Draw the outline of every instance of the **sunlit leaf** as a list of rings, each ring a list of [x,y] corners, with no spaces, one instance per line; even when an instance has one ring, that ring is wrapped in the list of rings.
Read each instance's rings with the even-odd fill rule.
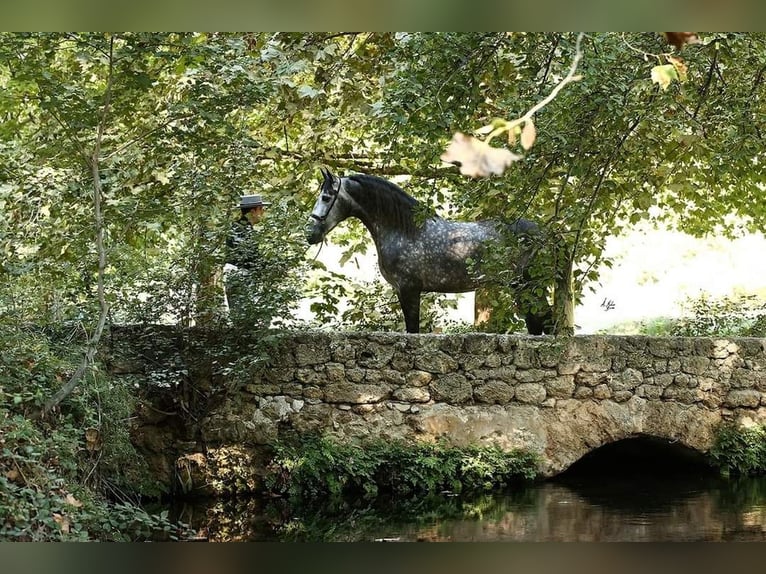
[[[506,128],[509,122],[507,120],[500,118],[494,118],[490,124],[484,126],[474,131],[478,135],[486,135],[498,129]]]
[[[442,161],[459,166],[462,174],[472,177],[485,177],[491,175],[501,175],[513,163],[523,158],[503,148],[495,148],[469,135],[457,132],[441,157]]]
[[[533,121],[530,119],[525,122],[524,127],[521,134],[521,138],[520,142],[523,148],[526,150],[530,149],[534,143],[536,138],[536,129]]]
[[[685,82],[687,79],[687,72],[688,68],[684,61],[680,58],[669,56],[668,61],[672,64],[676,71],[678,78],[680,82]]]
[[[678,80],[678,72],[673,64],[666,64],[662,65],[658,65],[653,67],[651,71],[651,78],[652,82],[656,83],[660,86],[662,90],[666,90],[673,80]]]

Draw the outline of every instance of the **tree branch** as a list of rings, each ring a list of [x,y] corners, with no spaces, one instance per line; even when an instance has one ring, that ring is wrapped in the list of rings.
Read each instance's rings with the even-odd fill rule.
[[[618,153],[622,148],[630,135],[634,131],[644,118],[646,112],[637,117],[628,128],[612,151],[607,160],[603,166],[596,185],[591,195],[587,206],[577,230],[570,254],[568,264],[573,265],[585,225],[586,220],[590,215],[603,183]],[[650,99],[650,104],[654,97],[654,93]]]
[[[101,148],[111,103],[114,75],[114,35],[110,39],[108,75],[103,108],[92,153],[88,159],[93,180],[93,197],[95,232],[95,237],[98,256],[98,266],[97,285],[100,314],[96,328],[92,336],[88,338],[86,345],[86,353],[76,372],[72,376],[44,405],[41,415],[46,416],[51,410],[57,406],[74,390],[93,362],[105,325],[109,310],[109,306],[105,296],[105,282],[106,252],[104,240],[104,222],[102,208],[103,189],[101,182],[99,163]]]
[[[716,69],[719,50],[714,50],[714,52],[710,67],[704,83],[700,91],[700,98],[696,107],[691,118],[696,119],[701,107],[705,100],[709,88],[711,84],[714,71]]]
[[[508,123],[507,129],[509,130],[530,120],[534,114],[554,100],[560,91],[568,84],[580,80],[582,76],[574,75],[583,56],[581,48],[581,43],[585,33],[580,32],[576,40],[575,51],[570,68],[567,74],[551,91],[548,96],[541,100],[531,108],[521,117]]]

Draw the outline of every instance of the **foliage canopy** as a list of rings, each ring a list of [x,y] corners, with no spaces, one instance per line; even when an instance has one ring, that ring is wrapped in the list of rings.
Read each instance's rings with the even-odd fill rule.
[[[567,87],[533,119],[537,134],[535,144],[504,175],[469,181],[439,160],[452,135],[524,113],[566,74],[575,48],[575,33],[415,33],[207,34],[200,33],[48,34],[4,34],[0,40],[0,155],[0,204],[7,215],[0,224],[4,309],[52,321],[93,318],[97,260],[93,236],[92,181],[88,159],[103,122],[100,164],[107,257],[106,292],[114,320],[209,320],[220,308],[220,277],[224,234],[239,193],[262,192],[275,200],[272,229],[265,241],[297,271],[304,248],[300,234],[318,165],[408,179],[407,190],[442,215],[468,218],[525,216],[538,220],[561,237],[557,265],[571,268],[575,294],[596,279],[606,237],[643,218],[669,219],[694,234],[763,229],[766,207],[762,201],[764,34],[705,34],[697,44],[674,47],[660,34],[589,33],[582,41],[581,79]],[[369,243],[359,226],[350,225],[336,237],[352,252],[366,250]],[[660,85],[651,80],[654,69],[681,61],[684,70]],[[274,260],[277,271],[264,279],[276,290],[296,287],[283,281],[290,274]],[[291,293],[265,314],[288,315]],[[108,116],[102,117],[109,78],[113,84]]]

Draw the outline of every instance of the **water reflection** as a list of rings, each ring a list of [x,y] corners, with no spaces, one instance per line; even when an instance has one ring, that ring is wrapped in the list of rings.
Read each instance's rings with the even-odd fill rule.
[[[210,540],[338,541],[720,541],[766,540],[766,479],[723,480],[717,477],[685,475],[671,478],[588,476],[532,485],[508,494],[485,495],[472,498],[437,497],[433,499],[343,508],[320,508],[296,511],[282,501],[249,500],[187,504],[179,508],[179,518],[190,523]]]

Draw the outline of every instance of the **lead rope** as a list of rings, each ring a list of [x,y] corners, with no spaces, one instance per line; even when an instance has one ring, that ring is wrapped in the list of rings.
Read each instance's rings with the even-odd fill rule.
[[[316,254],[315,255],[311,260],[313,262],[315,262],[317,259],[325,243],[325,240],[323,240],[319,245],[319,249],[318,249]]]

